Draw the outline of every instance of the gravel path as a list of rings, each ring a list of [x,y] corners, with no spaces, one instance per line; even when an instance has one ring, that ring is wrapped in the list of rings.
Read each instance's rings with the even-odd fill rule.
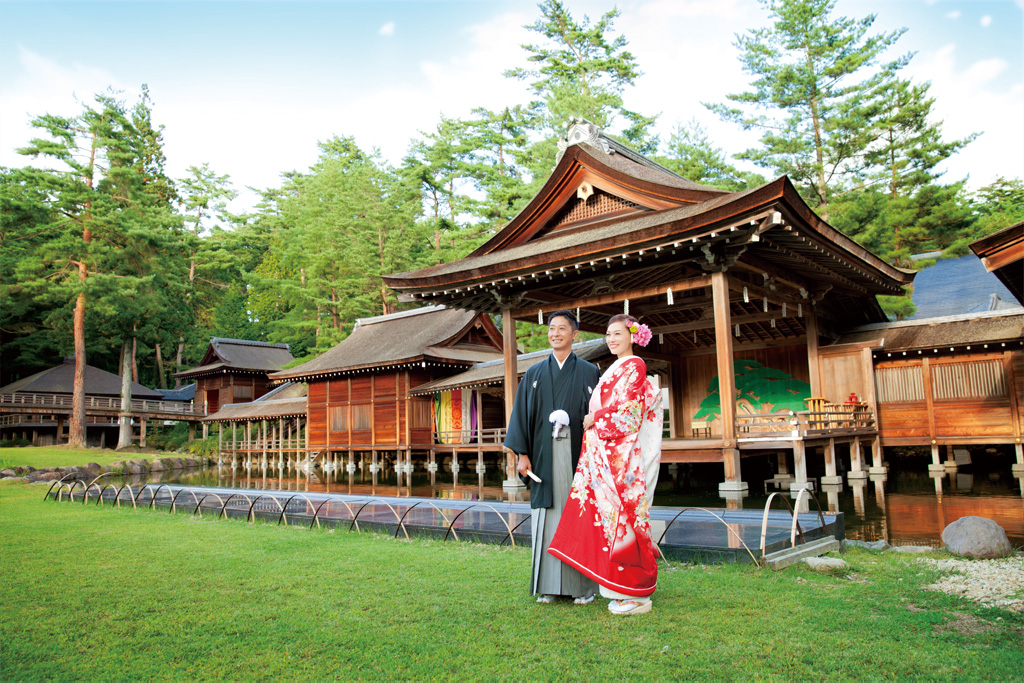
[[[926,589],[937,590],[953,595],[957,595],[970,599],[987,607],[997,607],[1016,612],[1024,612],[1024,557],[983,560],[941,559],[921,558],[920,562],[930,565],[944,572],[956,572],[942,577],[936,583],[926,586]]]

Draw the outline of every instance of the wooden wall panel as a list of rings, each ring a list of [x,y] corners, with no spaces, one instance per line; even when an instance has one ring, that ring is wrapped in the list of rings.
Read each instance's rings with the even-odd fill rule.
[[[351,378],[351,393],[350,400],[354,402],[368,401],[371,397],[371,391],[372,379],[368,376],[360,376]]]
[[[936,430],[936,435],[940,437],[957,436],[983,436],[994,435],[1009,436],[1013,434],[1009,401],[990,401],[981,400],[973,401],[961,400],[956,402],[950,401],[937,402],[934,409]]]
[[[311,381],[308,385],[307,404],[327,404],[327,389],[328,385],[327,381]]]
[[[373,392],[374,398],[393,398],[397,396],[398,387],[397,374],[393,373],[376,375],[373,382]]]
[[[374,432],[378,443],[392,445],[397,443],[396,433],[397,413],[397,404],[393,399],[392,401],[379,401],[374,404]]]
[[[923,439],[922,443],[927,443],[930,438],[928,431],[928,411],[926,402],[922,401],[914,402],[880,404],[878,410],[878,418],[880,433],[883,441],[887,438],[908,438],[912,437]]]
[[[327,444],[327,416],[328,410],[326,404],[319,404],[315,405],[307,405],[308,427],[308,448],[324,448]],[[323,383],[325,387],[327,383]]]
[[[845,402],[853,392],[862,400],[867,394],[867,382],[874,380],[869,376],[865,376],[863,360],[859,349],[854,349],[850,353],[840,355],[822,354],[820,358],[821,374],[821,381],[824,397],[829,401],[835,403]]]

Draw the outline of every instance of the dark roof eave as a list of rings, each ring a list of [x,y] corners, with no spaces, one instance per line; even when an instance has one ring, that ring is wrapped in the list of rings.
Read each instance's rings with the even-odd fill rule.
[[[349,374],[362,371],[392,368],[410,367],[424,363],[439,365],[471,366],[479,361],[470,360],[447,359],[422,355],[383,363],[369,363],[358,365],[316,370],[312,372],[305,372],[290,374],[286,371],[269,374],[269,378],[275,382],[289,380],[294,381],[313,380],[339,374]]]

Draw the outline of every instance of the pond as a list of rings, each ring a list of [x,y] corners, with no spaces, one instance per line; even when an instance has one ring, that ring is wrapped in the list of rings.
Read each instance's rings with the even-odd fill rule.
[[[1011,476],[1010,461],[995,460],[985,464],[977,464],[935,477],[928,475],[926,460],[910,459],[890,463],[887,477],[865,479],[815,492],[823,510],[844,513],[847,538],[869,541],[885,540],[894,545],[919,545],[942,546],[940,535],[946,525],[963,516],[976,515],[993,519],[1005,529],[1013,546],[1024,546],[1024,481]],[[511,492],[502,489],[502,475],[493,465],[482,476],[465,467],[456,475],[443,471],[433,473],[417,470],[410,474],[398,474],[390,467],[372,475],[367,468],[350,473],[342,469],[330,472],[314,471],[242,469],[226,466],[200,470],[154,473],[142,481],[252,489],[353,494],[365,496],[494,501],[528,501],[528,491]],[[655,497],[655,506],[721,508],[728,504],[717,492],[722,467],[711,465],[663,465]],[[744,471],[751,493],[727,506],[751,510],[763,510],[768,496],[760,482],[771,477],[771,471],[760,471],[754,462],[744,462]],[[786,505],[775,502],[773,509],[784,509]]]

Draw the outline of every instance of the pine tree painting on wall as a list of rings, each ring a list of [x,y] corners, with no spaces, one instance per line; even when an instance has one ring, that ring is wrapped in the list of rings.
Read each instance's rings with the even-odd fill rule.
[[[749,360],[736,360],[734,363],[737,409],[748,414],[764,414],[788,411],[806,410],[804,399],[811,397],[809,383],[794,378],[783,371],[765,366],[757,361]],[[697,412],[692,416],[693,421],[705,420],[710,422],[720,417],[721,409],[721,398],[719,388],[719,379],[716,375],[707,387],[708,394],[701,402]]]

